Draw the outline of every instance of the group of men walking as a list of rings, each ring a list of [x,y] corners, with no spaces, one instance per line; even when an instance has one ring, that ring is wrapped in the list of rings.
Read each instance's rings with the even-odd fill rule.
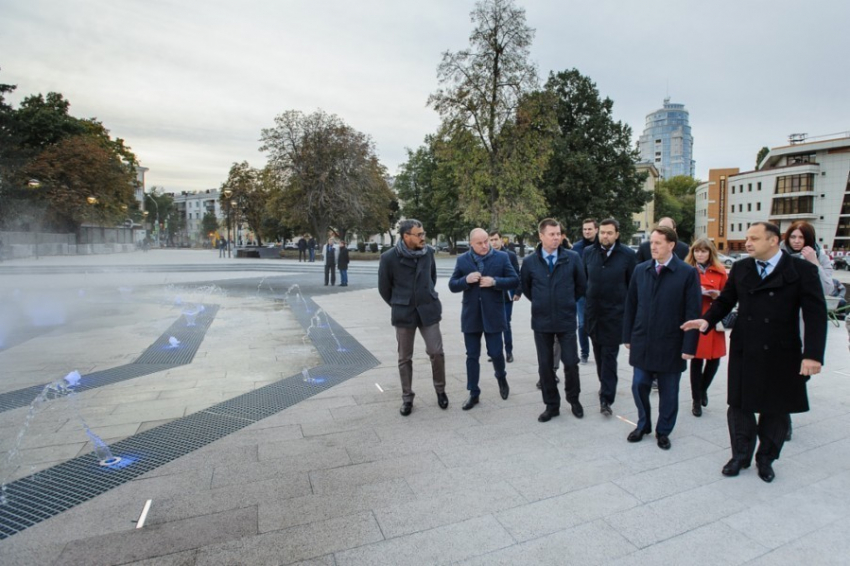
[[[738,325],[732,333],[729,366],[728,419],[733,457],[721,472],[731,476],[748,467],[755,453],[759,477],[768,482],[773,480],[772,462],[779,457],[787,427],[788,413],[807,411],[806,380],[820,371],[825,347],[826,309],[815,266],[779,250],[780,230],[770,223],[754,223],[748,231],[746,247],[751,257],[734,263],[727,285],[705,315],[701,311],[703,293],[698,270],[682,260],[689,247],[678,240],[672,219],[663,219],[637,253],[619,242],[619,223],[610,217],[597,225],[593,220],[584,221],[582,255],[562,245],[561,223],[547,218],[538,225],[539,246],[520,266],[515,255],[501,248],[501,234],[477,228],[469,234],[470,251],[458,256],[448,289],[462,294],[461,325],[465,343],[468,397],[461,408],[468,411],[479,403],[481,340],[483,336],[502,400],[509,397],[506,364],[514,361],[510,320],[514,302],[524,296],[531,302],[531,317],[544,410],[537,419],[544,423],[561,414],[556,373],[556,349],[564,368],[565,399],[575,417],[583,418],[579,365],[590,353],[579,349],[578,330],[581,326],[592,344],[599,383],[599,405],[602,415],[611,416],[617,388],[617,359],[621,343],[629,349],[629,362],[634,368],[632,391],[639,419],[628,440],[636,443],[653,430],[650,397],[653,382],[657,383],[659,404],[655,433],[658,446],[668,450],[677,415],[680,377],[697,350],[699,331],[708,332],[738,304]],[[439,407],[446,410],[449,404],[445,389],[445,364],[440,327],[442,308],[436,288],[435,252],[425,244],[425,232],[420,221],[410,219],[400,222],[398,245],[382,255],[379,268],[379,292],[391,308],[398,344],[403,417],[413,410],[412,358],[415,333],[418,328],[425,341]]]

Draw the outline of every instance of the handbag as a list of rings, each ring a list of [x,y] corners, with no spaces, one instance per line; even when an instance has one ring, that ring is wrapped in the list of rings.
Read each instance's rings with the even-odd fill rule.
[[[718,325],[717,331],[731,330],[734,326],[737,319],[738,313],[737,309],[727,314],[721,321]]]

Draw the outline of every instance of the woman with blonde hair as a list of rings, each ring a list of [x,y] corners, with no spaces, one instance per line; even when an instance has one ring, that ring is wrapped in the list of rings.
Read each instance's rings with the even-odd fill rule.
[[[700,335],[697,351],[690,364],[690,377],[693,403],[692,414],[699,418],[702,414],[702,408],[708,405],[707,391],[718,369],[721,358],[726,355],[726,342],[724,333],[712,328],[706,333]],[[692,245],[686,258],[685,262],[695,267],[699,272],[703,298],[702,313],[706,312],[725,286],[728,276],[725,268],[720,261],[714,244],[708,238],[699,238]]]

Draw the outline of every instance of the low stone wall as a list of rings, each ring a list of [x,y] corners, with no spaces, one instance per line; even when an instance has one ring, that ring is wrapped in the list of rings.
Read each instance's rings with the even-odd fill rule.
[[[136,245],[130,244],[83,244],[79,245],[62,243],[39,243],[38,248],[38,257],[51,256],[127,253],[137,251]],[[36,249],[34,244],[8,244],[4,244],[1,251],[3,260],[31,258],[36,256]]]

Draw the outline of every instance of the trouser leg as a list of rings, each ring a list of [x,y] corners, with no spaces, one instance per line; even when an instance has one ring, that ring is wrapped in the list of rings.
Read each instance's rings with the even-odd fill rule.
[[[504,349],[506,354],[512,354],[513,346],[511,324],[513,305],[513,301],[505,302],[505,312],[507,328],[504,332]]]
[[[479,382],[480,374],[480,361],[481,339],[482,333],[463,333],[466,352],[467,388],[471,396],[480,396]]]
[[[757,433],[757,428],[756,419],[754,413],[744,411],[740,408],[729,406],[727,413],[727,420],[730,437],[730,444],[732,452],[732,457],[746,464],[751,462],[755,448]]]
[[[559,409],[560,405],[560,398],[555,380],[555,375],[553,370],[554,346],[556,342],[556,338],[554,334],[548,333],[534,332],[535,344],[538,362],[538,371],[541,384],[541,388],[543,401],[548,408]]]
[[[617,368],[617,358],[619,351],[619,346],[599,345],[591,339],[595,361],[597,366],[597,374],[600,384],[600,400],[603,400],[610,405],[614,403],[618,381]]]
[[[652,431],[652,427],[650,397],[651,386],[653,374],[646,372],[640,368],[634,367],[633,375],[632,390],[633,396],[638,413],[638,421],[637,425],[638,429],[648,433]]]
[[[679,385],[681,377],[681,373],[658,373],[657,376],[659,389],[659,414],[656,426],[656,431],[658,434],[669,435],[675,427],[678,413]]]
[[[575,337],[573,333],[556,334],[556,340],[560,345],[560,358],[564,366],[564,372],[565,398],[570,404],[578,402],[581,391],[578,364],[579,363]]]
[[[700,402],[703,390],[703,374],[704,360],[695,358],[690,361],[689,373],[692,396],[692,400],[695,402]]]
[[[789,414],[767,414],[763,413],[759,415],[757,427],[757,433],[759,441],[756,453],[756,460],[768,463],[778,459],[787,435]]]
[[[420,332],[425,342],[426,348],[426,352],[430,359],[432,372],[432,378],[436,392],[441,393],[445,392],[446,379],[445,372],[445,358],[443,348],[442,337],[439,322],[432,325],[420,327]]]
[[[589,342],[585,327],[585,304],[586,302],[585,297],[576,302],[578,323],[577,331],[581,357],[583,359],[588,357],[589,353]]]
[[[496,333],[484,333],[485,342],[488,355],[492,360],[494,370],[494,374],[497,379],[506,377],[506,367],[505,356],[503,352],[502,332]]]
[[[416,328],[396,327],[396,331],[398,347],[398,362],[399,372],[402,390],[402,397],[404,402],[412,402],[415,394],[412,390],[412,357],[413,353]]]
[[[718,370],[720,363],[720,358],[715,358],[717,359],[706,360],[702,375],[702,393],[705,397],[709,388]]]

